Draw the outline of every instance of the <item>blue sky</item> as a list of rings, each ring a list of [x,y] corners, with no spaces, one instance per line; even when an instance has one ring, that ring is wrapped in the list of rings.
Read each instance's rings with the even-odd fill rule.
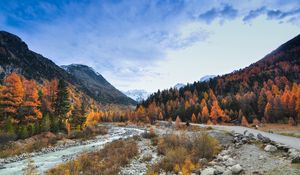
[[[137,89],[144,89],[148,91],[155,91],[159,89],[169,88],[179,82],[185,83],[199,80],[202,76],[211,74],[220,75],[242,68],[258,60],[284,42],[294,37],[300,33],[300,0],[294,0],[247,0],[243,1],[237,0],[225,1],[201,0],[84,0],[0,0],[0,30],[6,30],[19,36],[28,44],[30,49],[51,59],[59,65],[75,63],[89,65],[103,75],[109,81],[118,88],[122,90]]]

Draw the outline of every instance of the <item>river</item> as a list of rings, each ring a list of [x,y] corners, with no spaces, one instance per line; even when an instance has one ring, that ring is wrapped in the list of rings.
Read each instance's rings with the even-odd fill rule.
[[[109,126],[109,130],[108,134],[101,136],[97,136],[95,141],[88,144],[75,146],[71,147],[61,150],[47,153],[40,155],[35,156],[31,158],[34,162],[35,165],[40,173],[42,173],[59,164],[66,160],[63,158],[66,157],[70,158],[85,152],[93,151],[100,149],[107,143],[111,142],[115,140],[127,138],[136,135],[140,135],[144,130],[132,127],[123,127]],[[0,169],[0,175],[17,175],[22,174],[28,163],[27,159],[11,163],[5,164],[3,169]]]

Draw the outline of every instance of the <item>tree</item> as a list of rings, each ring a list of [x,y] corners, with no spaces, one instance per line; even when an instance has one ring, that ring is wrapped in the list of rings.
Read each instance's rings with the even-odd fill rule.
[[[193,113],[191,118],[193,123],[196,123],[197,121],[197,119],[194,113]]]
[[[201,115],[201,122],[203,123],[207,123],[207,122],[209,118],[209,112],[207,106],[206,105],[202,108]]]
[[[68,112],[70,111],[70,107],[69,96],[67,85],[65,81],[61,79],[60,81],[59,79],[58,88],[57,97],[55,103],[55,113],[57,116],[59,120],[58,119],[60,129],[63,129],[64,127],[64,121],[66,117]]]
[[[21,105],[20,112],[21,114],[19,120],[23,123],[31,123],[38,119],[42,119],[42,115],[38,108],[38,107],[40,104],[37,85],[34,80],[29,80],[31,81],[25,80],[24,81],[24,87],[25,91],[24,95],[23,102]]]
[[[6,119],[9,117],[7,116],[11,116],[15,119],[16,119],[18,110],[23,101],[24,90],[21,78],[19,75],[14,72],[9,75],[5,77],[4,82],[4,87],[1,88],[0,99],[0,107],[1,107],[0,111],[1,113],[4,117]]]
[[[245,116],[243,116],[241,121],[241,125],[246,127],[250,125],[249,124]]]
[[[175,126],[178,130],[179,129],[181,125],[181,120],[179,116],[176,117]]]
[[[51,131],[50,130],[51,126],[51,122],[48,114],[47,114],[43,116],[41,124],[41,130],[45,132]]]
[[[57,97],[57,92],[58,84],[57,80],[53,79],[55,80],[49,81],[44,81],[42,88],[41,109],[41,110],[43,114],[47,114],[52,115],[54,113],[55,109],[54,105]]]
[[[214,102],[213,100],[213,104],[211,110],[210,117],[212,121],[212,122],[216,124],[217,123],[219,118],[221,118],[223,122],[227,121],[229,119],[227,119],[225,114],[223,110],[220,107],[218,103],[219,102],[215,100]]]

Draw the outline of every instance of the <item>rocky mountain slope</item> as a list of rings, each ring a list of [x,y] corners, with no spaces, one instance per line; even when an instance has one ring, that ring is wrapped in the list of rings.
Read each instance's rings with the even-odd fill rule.
[[[116,103],[131,104],[135,104],[136,102],[130,98],[129,98],[120,91],[110,84],[102,75],[98,73],[90,67],[89,67],[85,65],[75,64],[70,64],[72,65],[62,66],[67,72],[73,76],[78,80],[83,83],[83,86],[87,88],[92,94],[90,95],[96,99],[101,99],[102,101]]]
[[[22,75],[28,79],[34,79],[40,83],[44,80],[59,79],[63,79],[67,82],[71,84],[79,90],[83,92],[97,101],[103,103],[115,103],[119,104],[132,105],[136,103],[136,102],[123,94],[114,87],[109,83],[100,75],[90,70],[87,66],[83,66],[79,67],[81,69],[75,69],[75,66],[71,67],[69,72],[60,67],[53,62],[49,59],[44,57],[41,55],[30,50],[25,42],[21,40],[18,36],[12,34],[4,31],[0,31],[0,82],[4,77],[4,76],[14,71]]]

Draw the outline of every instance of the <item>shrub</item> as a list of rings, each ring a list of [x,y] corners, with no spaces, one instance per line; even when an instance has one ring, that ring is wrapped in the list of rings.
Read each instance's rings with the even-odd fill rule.
[[[142,159],[144,162],[148,162],[152,160],[152,155],[150,154],[145,154]]]
[[[218,141],[206,133],[202,133],[200,134],[196,134],[192,137],[184,134],[179,135],[173,134],[167,135],[162,138],[160,138],[158,144],[157,149],[158,153],[164,155],[164,158],[158,163],[154,165],[150,168],[148,172],[154,172],[158,173],[161,170],[168,172],[172,171],[176,173],[179,171],[188,173],[202,165],[200,165],[198,162],[199,159],[204,158],[210,160],[220,151],[220,147]]]
[[[22,139],[24,139],[28,137],[29,136],[28,131],[26,126],[21,126],[18,137]]]
[[[116,175],[120,172],[120,167],[124,166],[129,163],[130,160],[138,154],[138,147],[136,141],[132,140],[118,140],[108,144],[102,149],[98,151],[94,152],[88,153],[83,154],[76,159],[77,160],[72,160],[64,164],[59,165],[56,167],[48,171],[47,174],[52,175],[77,174],[110,175]]]
[[[150,139],[151,139],[157,136],[153,127],[151,127],[149,131],[149,133],[146,129],[145,132],[142,134],[143,138]]]

